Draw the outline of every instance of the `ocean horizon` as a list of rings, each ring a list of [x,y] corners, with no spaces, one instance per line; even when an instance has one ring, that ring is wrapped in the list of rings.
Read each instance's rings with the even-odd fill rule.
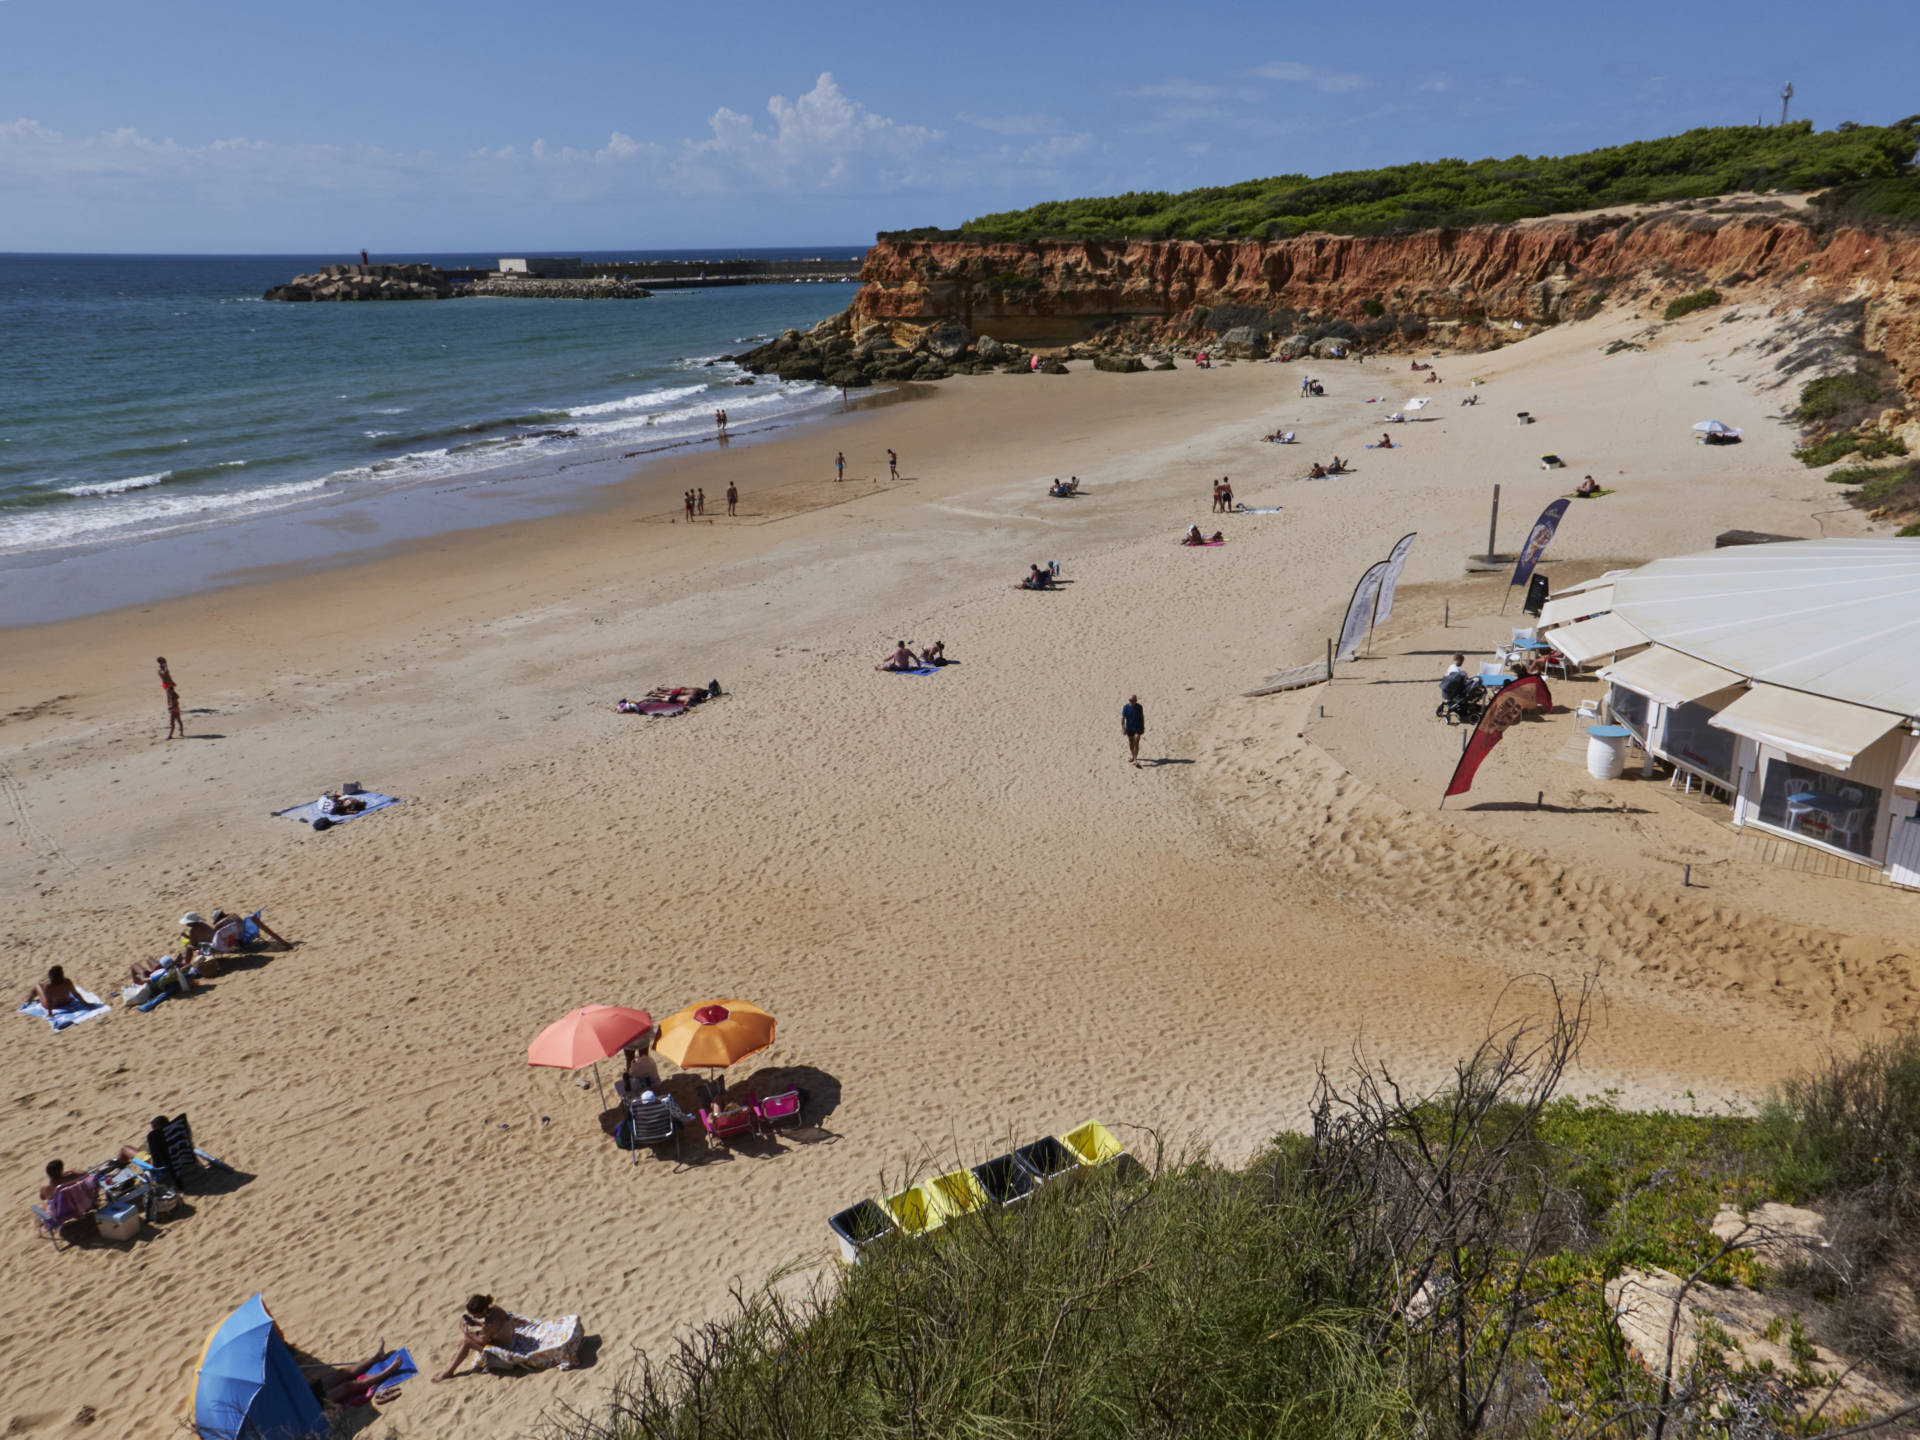
[[[357,255],[0,255],[0,349],[17,358],[0,398],[0,567],[36,566],[349,498],[363,503],[432,483],[510,475],[524,485],[602,462],[688,444],[713,435],[713,410],[724,407],[738,439],[837,403],[838,393],[820,384],[754,379],[720,359],[791,327],[805,328],[846,307],[854,288],[844,283],[775,284],[660,292],[642,301],[471,298],[403,303],[280,304],[259,298],[268,286]],[[842,258],[863,254],[862,245],[595,252],[594,260]],[[447,252],[376,259],[455,267],[493,266],[499,254]],[[431,507],[413,506],[414,525],[432,529]]]

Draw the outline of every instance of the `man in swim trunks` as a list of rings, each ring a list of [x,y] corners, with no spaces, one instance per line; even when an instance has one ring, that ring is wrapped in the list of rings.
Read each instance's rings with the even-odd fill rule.
[[[890,480],[898,481],[899,475],[896,452],[890,448],[887,451]]]
[[[1138,756],[1140,741],[1145,729],[1144,710],[1136,695],[1131,694],[1121,710],[1122,730],[1129,747],[1130,763],[1137,768],[1139,764]]]
[[[726,494],[727,516],[735,516],[738,497],[738,490],[736,485],[730,481]]]
[[[895,650],[880,665],[876,666],[876,670],[901,672],[916,669],[919,663],[904,639],[897,642]]]

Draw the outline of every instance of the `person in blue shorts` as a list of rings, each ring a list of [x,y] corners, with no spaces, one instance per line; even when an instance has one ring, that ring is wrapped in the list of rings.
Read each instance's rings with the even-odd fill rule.
[[[1144,709],[1136,695],[1131,695],[1122,708],[1121,716],[1123,733],[1128,743],[1131,763],[1137,767],[1139,763],[1139,744],[1145,729]]]

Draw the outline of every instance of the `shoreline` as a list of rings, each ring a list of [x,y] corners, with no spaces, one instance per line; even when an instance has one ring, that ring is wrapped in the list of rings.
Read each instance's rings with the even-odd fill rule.
[[[14,662],[0,679],[15,844],[0,854],[13,980],[23,990],[51,954],[100,994],[188,908],[259,906],[300,947],[147,1015],[122,1011],[59,1036],[15,1022],[18,1098],[0,1129],[0,1155],[22,1176],[55,1153],[77,1161],[160,1109],[191,1112],[197,1138],[256,1177],[174,1221],[140,1265],[115,1248],[24,1251],[4,1357],[21,1416],[92,1407],[116,1431],[165,1423],[208,1327],[254,1289],[306,1349],[363,1354],[368,1314],[423,1362],[449,1348],[448,1316],[475,1287],[528,1314],[582,1314],[602,1363],[532,1380],[410,1386],[392,1417],[415,1435],[521,1432],[554,1407],[599,1405],[623,1347],[661,1345],[789,1263],[831,1273],[825,1219],[904,1167],[1101,1118],[1240,1157],[1303,1110],[1318,1057],[1357,1045],[1421,1084],[1487,1027],[1607,960],[1537,872],[1594,885],[1580,913],[1610,945],[1669,903],[1581,854],[1583,815],[1546,814],[1519,844],[1500,815],[1458,844],[1453,820],[1382,803],[1392,792],[1346,769],[1314,730],[1366,705],[1376,719],[1337,734],[1417,764],[1432,745],[1429,632],[1486,537],[1487,487],[1503,483],[1504,542],[1590,468],[1617,492],[1568,517],[1545,570],[1701,548],[1731,522],[1797,534],[1830,497],[1771,425],[1725,451],[1690,444],[1700,377],[1735,421],[1764,404],[1742,373],[1768,326],[1678,326],[1648,353],[1603,360],[1600,346],[1639,323],[1610,316],[1486,355],[1444,358],[1436,421],[1394,428],[1401,451],[1361,451],[1408,382],[1403,362],[948,379],[936,403],[888,405],[733,451],[663,459],[602,508],[436,537],[375,561],[7,633]],[[776,1046],[728,1077],[799,1082],[829,1140],[675,1165],[613,1149],[590,1078],[527,1069],[524,1045],[542,1025],[582,1003],[643,1004],[657,1016],[724,994],[754,1000],[780,1017]],[[1678,966],[1654,924],[1643,963],[1606,970],[1607,1006],[1572,1088],[1646,1105],[1736,1104],[1821,1048],[1879,1023],[1872,968],[1829,967],[1831,1004],[1783,1003],[1743,939]],[[1358,574],[1409,528],[1421,532],[1368,683],[1241,700],[1264,674],[1318,656]],[[407,802],[324,835],[266,815],[349,777]],[[724,696],[674,721],[614,715],[617,697],[717,677]],[[664,524],[658,495],[742,485],[740,523]],[[873,673],[897,636],[944,641],[960,665],[923,679]],[[193,740],[164,743],[154,655],[170,657]],[[1128,766],[1116,714],[1130,691],[1147,703],[1146,768]],[[75,1341],[40,1337],[24,1298],[59,1285]],[[1208,518],[1206,488],[1221,473],[1274,514]],[[1028,564],[1057,558],[1069,585],[1044,595],[1013,588]],[[1340,482],[1294,478],[1333,451],[1359,459]],[[1187,523],[1228,529],[1221,549],[1177,546]],[[875,484],[888,444],[901,452],[902,484]],[[1295,399],[1302,370],[1327,380],[1328,399]],[[1082,479],[1081,499],[1046,498],[1054,474]],[[1487,377],[1479,407],[1456,407],[1471,376]],[[1292,448],[1255,439],[1280,424],[1302,433]]]

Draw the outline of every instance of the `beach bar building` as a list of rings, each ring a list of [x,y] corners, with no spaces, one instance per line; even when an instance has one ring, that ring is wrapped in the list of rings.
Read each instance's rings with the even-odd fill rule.
[[[1895,883],[1920,889],[1920,541],[1890,538],[1815,540],[1739,547],[1664,559],[1554,595],[1542,613],[1542,636],[1578,665],[1613,656],[1600,670],[1613,722],[1628,727],[1648,755],[1729,796],[1735,826],[1756,828],[1883,871]]]

